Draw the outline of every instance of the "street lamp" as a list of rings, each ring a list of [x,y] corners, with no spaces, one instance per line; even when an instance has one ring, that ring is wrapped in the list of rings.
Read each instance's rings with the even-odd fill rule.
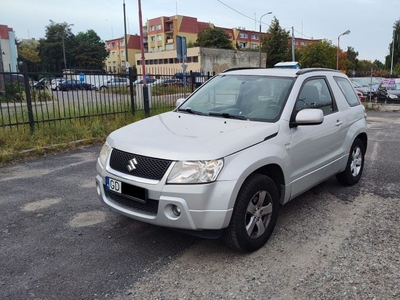
[[[261,19],[266,15],[272,14],[272,12],[268,12],[264,14],[260,17],[259,30],[259,67],[261,67]]]
[[[350,34],[350,30],[346,30],[346,31],[339,35],[338,38],[337,53],[337,64],[336,69],[339,70],[339,51],[340,47],[339,46],[340,40],[340,36],[346,35]]]
[[[66,56],[65,45],[65,30],[71,26],[74,26],[74,24],[69,24],[65,22],[63,23],[57,23],[50,19],[49,21],[53,24],[61,25],[63,27],[62,40],[63,55],[64,65],[64,70],[68,69],[67,68]]]

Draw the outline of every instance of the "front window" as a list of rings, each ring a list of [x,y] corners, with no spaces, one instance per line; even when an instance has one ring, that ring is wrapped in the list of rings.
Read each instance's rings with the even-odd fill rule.
[[[177,109],[180,111],[196,114],[205,115],[212,117],[219,117],[240,119],[254,121],[274,122],[279,118],[295,78],[248,75],[226,75],[222,74],[215,77],[202,87]]]
[[[336,111],[336,106],[332,96],[325,78],[314,78],[307,81],[303,86],[296,101],[296,111],[307,108],[317,108],[322,110],[325,116],[335,111]]]

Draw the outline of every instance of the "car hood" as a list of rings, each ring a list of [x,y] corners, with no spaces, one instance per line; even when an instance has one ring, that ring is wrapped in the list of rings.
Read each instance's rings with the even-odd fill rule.
[[[128,125],[117,130],[110,134],[107,141],[111,147],[124,151],[141,155],[172,160],[198,160],[215,159],[220,158],[249,147],[277,134],[280,126],[276,123],[255,122],[253,121],[229,119],[218,117],[201,116],[175,112],[168,112]]]

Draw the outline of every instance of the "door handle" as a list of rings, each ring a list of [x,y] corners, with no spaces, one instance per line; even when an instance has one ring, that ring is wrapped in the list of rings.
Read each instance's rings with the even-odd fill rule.
[[[343,123],[343,121],[337,120],[336,124],[334,125],[337,126],[341,126]]]

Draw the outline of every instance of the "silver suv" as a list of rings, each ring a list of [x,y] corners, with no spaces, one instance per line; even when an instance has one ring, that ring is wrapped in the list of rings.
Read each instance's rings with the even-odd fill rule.
[[[177,109],[126,126],[110,134],[101,151],[97,164],[97,191],[103,204],[118,212],[139,221],[182,230],[206,237],[222,236],[230,247],[247,252],[256,250],[266,243],[276,224],[280,206],[334,175],[343,185],[353,185],[359,181],[363,171],[365,154],[367,147],[366,114],[349,79],[341,73],[330,69],[237,69],[224,72],[210,79],[186,99],[179,100]]]

